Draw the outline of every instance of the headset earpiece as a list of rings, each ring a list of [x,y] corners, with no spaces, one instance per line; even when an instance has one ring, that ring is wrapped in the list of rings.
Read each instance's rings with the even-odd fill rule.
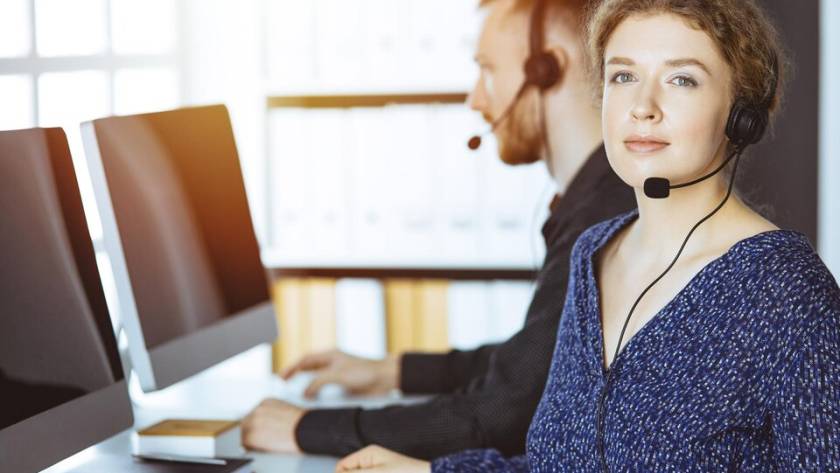
[[[764,105],[756,107],[739,98],[733,105],[729,115],[726,127],[726,134],[730,141],[736,146],[742,148],[749,145],[754,144],[761,140],[768,125],[769,119],[769,111]]]
[[[772,80],[771,85],[764,99],[756,105],[742,98],[737,99],[731,108],[726,127],[726,135],[735,146],[742,149],[761,140],[769,124],[769,111],[774,98],[779,81],[779,68],[778,59],[774,53],[772,60]]]
[[[562,72],[558,59],[551,51],[545,50],[545,40],[544,36],[546,11],[547,6],[545,0],[535,0],[530,19],[529,36],[529,56],[524,64],[525,80],[527,84],[537,87],[541,92],[549,89],[559,82]]]
[[[561,69],[556,56],[549,51],[542,51],[529,56],[525,63],[524,68],[526,80],[529,84],[533,85],[542,91],[549,89],[559,81],[561,73]]]

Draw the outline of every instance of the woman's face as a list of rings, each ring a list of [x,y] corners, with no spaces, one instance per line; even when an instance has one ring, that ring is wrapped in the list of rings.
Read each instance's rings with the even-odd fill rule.
[[[602,119],[605,145],[611,166],[627,184],[640,189],[647,177],[665,177],[676,183],[689,181],[713,169],[721,160],[726,147],[725,126],[731,103],[731,75],[730,68],[710,37],[706,33],[691,27],[680,17],[668,13],[629,17],[614,30],[605,48],[605,59]]]

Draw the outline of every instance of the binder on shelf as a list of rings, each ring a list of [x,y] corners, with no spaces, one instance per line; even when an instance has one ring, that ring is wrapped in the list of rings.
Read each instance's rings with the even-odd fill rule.
[[[379,359],[386,355],[385,317],[384,296],[382,284],[378,281],[373,279],[342,279],[336,283],[336,327],[337,347],[344,352],[363,357]]]
[[[449,282],[444,280],[395,280],[385,280],[385,296],[387,343],[389,353],[401,353],[407,351],[444,351],[449,348],[447,294]]]
[[[489,296],[490,286],[487,282],[479,281],[459,282],[451,282],[448,293],[448,310],[449,316],[448,323],[449,339],[453,348],[462,350],[473,349],[492,340],[490,327],[495,326],[495,321],[491,319],[496,312],[491,309]]]
[[[335,303],[335,279],[327,278],[282,278],[274,283],[272,290],[280,329],[280,338],[273,346],[273,370],[278,373],[305,355],[315,351],[329,350],[336,347]]]

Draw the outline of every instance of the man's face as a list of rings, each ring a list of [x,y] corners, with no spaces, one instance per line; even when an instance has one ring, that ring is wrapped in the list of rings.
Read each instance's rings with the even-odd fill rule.
[[[480,75],[468,99],[470,107],[481,114],[489,124],[498,119],[512,102],[524,79],[523,65],[528,56],[529,15],[527,11],[512,11],[513,0],[498,0],[490,5],[481,33],[475,58],[480,68]],[[508,164],[522,164],[535,162],[540,159],[542,145],[539,122],[539,95],[537,90],[531,86],[514,106],[509,115],[494,131],[497,141],[501,159]]]

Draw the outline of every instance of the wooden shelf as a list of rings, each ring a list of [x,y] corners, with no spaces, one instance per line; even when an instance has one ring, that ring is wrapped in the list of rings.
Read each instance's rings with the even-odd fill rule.
[[[467,98],[467,93],[454,92],[449,93],[372,94],[349,95],[279,95],[267,97],[266,101],[268,109],[283,108],[305,108],[309,109],[326,108],[334,109],[362,107],[384,107],[390,105],[441,104],[463,104]]]
[[[268,269],[272,279],[288,277],[299,278],[359,278],[382,279],[438,279],[476,281],[507,280],[516,281],[530,281],[535,279],[537,273],[534,269],[520,268],[472,268],[460,267],[456,268],[436,267],[423,268],[413,267],[305,267],[301,266],[291,267],[276,266]]]

